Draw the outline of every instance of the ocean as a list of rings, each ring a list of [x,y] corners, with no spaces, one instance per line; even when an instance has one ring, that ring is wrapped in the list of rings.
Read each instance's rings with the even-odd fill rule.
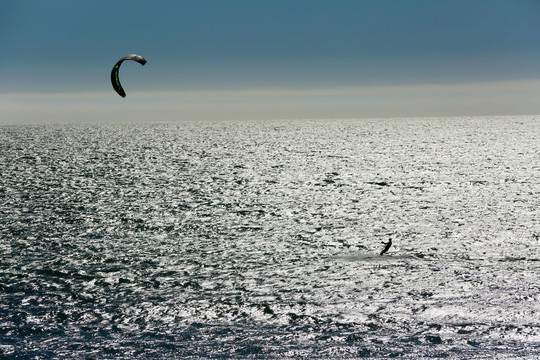
[[[540,116],[504,117],[235,121],[117,124],[76,124],[0,126],[0,359],[345,359],[368,358],[531,359],[540,357]],[[390,237],[394,243],[386,255],[378,255]]]

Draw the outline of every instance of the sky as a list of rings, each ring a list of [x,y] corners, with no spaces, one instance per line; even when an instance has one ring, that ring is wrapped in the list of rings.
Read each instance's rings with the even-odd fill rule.
[[[0,93],[1,123],[93,121],[104,122],[247,119],[340,118],[540,114],[540,1],[536,0],[270,0],[84,1],[62,0],[0,0]],[[144,67],[134,62],[124,62],[119,75],[128,97],[123,99],[116,94],[110,85],[110,70],[119,58],[132,53],[140,54],[149,61]]]

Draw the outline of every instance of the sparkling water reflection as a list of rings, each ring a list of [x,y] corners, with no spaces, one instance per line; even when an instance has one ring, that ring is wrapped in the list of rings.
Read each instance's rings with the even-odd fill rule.
[[[540,356],[540,286],[537,279],[540,267],[538,199],[540,195],[540,120],[536,117],[484,118],[184,123],[179,124],[0,126],[0,354],[9,358],[344,358],[401,356],[414,358],[495,356],[528,357]],[[385,256],[377,256],[389,236],[395,243]]]

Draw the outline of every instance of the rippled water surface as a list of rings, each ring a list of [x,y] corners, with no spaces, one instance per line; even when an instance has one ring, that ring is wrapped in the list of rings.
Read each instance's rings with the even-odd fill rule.
[[[274,359],[349,358],[534,358],[540,356],[540,140],[540,118],[536,117],[186,123],[175,124],[0,126],[0,356],[7,358],[78,358],[111,359],[158,358]],[[377,255],[390,236],[395,243],[385,256]]]

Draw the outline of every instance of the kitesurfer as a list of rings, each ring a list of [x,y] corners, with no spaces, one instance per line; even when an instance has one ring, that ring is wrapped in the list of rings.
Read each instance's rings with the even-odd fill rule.
[[[385,244],[385,248],[382,250],[380,254],[381,256],[388,251],[392,244],[392,240],[390,237],[387,243],[382,242],[382,244]]]

